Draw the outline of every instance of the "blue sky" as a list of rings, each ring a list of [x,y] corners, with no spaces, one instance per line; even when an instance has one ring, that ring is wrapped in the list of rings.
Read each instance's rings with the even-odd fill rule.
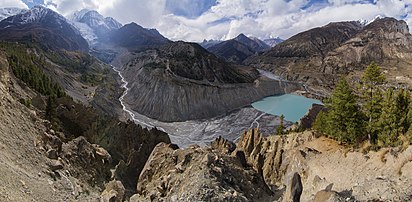
[[[0,7],[9,6],[15,4],[21,7],[23,2],[30,6],[37,4],[42,4],[66,16],[76,11],[84,8],[97,10],[103,15],[113,17],[122,23],[135,22],[147,28],[156,28],[164,35],[173,40],[200,41],[204,39],[230,39],[241,33],[263,39],[273,37],[287,38],[295,34],[317,26],[322,26],[331,22],[357,20],[371,21],[378,16],[387,16],[402,19],[412,25],[412,0],[43,0],[6,0],[0,0]]]

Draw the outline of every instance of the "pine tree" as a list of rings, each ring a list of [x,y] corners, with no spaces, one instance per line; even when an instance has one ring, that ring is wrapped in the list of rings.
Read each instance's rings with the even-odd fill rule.
[[[322,119],[325,119],[323,124],[326,125],[325,131],[324,132],[342,142],[346,142],[350,144],[353,144],[363,139],[362,134],[363,130],[363,126],[362,121],[363,117],[356,100],[356,97],[353,92],[351,88],[344,77],[338,83],[335,88],[330,99],[326,100],[325,104],[329,112],[322,114]]]
[[[388,89],[384,97],[384,99],[382,105],[382,113],[379,119],[378,123],[381,131],[380,132],[378,136],[379,141],[384,145],[382,146],[388,146],[392,144],[391,142],[396,141],[397,133],[399,131],[396,131],[397,125],[397,108],[395,104],[395,98],[394,91],[392,88]]]
[[[278,127],[276,129],[276,134],[279,135],[283,135],[284,133],[285,126],[284,125],[284,117],[283,113],[280,117],[280,123]]]
[[[46,117],[49,121],[53,123],[56,117],[56,97],[53,95],[47,97],[47,102],[45,111]]]
[[[382,111],[382,107],[381,103],[383,98],[380,88],[380,86],[385,82],[385,78],[380,68],[376,63],[372,62],[366,69],[362,78],[363,88],[363,100],[364,98],[363,110],[368,120],[366,126],[369,141],[375,144],[379,130],[379,126],[377,125],[377,121]]]

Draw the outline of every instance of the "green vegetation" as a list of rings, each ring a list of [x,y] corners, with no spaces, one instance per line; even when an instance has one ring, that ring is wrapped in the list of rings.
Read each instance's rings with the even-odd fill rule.
[[[280,123],[278,127],[276,129],[276,133],[277,135],[281,135],[285,134],[284,129],[285,129],[284,122],[284,116],[283,113],[280,117]]]
[[[379,66],[372,62],[366,69],[362,78],[362,83],[363,85],[362,92],[364,104],[362,106],[363,110],[365,114],[368,119],[366,126],[367,132],[368,134],[368,138],[372,143],[376,143],[379,127],[377,124],[382,111],[382,99],[383,99],[381,90],[381,86],[384,82],[385,78],[381,71]]]
[[[7,53],[7,58],[13,73],[16,77],[22,81],[31,88],[43,95],[61,97],[65,96],[64,90],[56,83],[46,75],[40,67],[44,66],[46,65],[44,59],[28,52],[25,46],[14,43],[0,43],[0,48]]]
[[[315,129],[323,133],[328,134],[339,141],[344,142],[351,144],[357,143],[363,139],[362,134],[363,129],[362,118],[362,114],[356,101],[356,97],[346,80],[343,77],[338,83],[330,99],[325,100],[325,105],[329,111],[327,113],[323,113],[319,116],[314,125]]]
[[[412,130],[412,102],[409,90],[392,88],[384,89],[385,78],[380,69],[375,63],[371,63],[365,70],[362,80],[360,92],[354,92],[344,77],[340,80],[330,98],[324,101],[328,112],[320,112],[315,121],[313,128],[317,131],[348,145],[358,146],[367,139],[375,147],[382,147],[403,145],[411,140]]]

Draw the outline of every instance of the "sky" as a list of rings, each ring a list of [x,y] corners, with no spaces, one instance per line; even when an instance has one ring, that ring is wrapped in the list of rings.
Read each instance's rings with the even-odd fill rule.
[[[300,32],[316,27],[325,25],[330,22],[360,20],[370,21],[379,16],[393,17],[404,20],[412,26],[412,0],[0,0],[0,7],[29,7],[40,4],[50,8],[65,16],[84,8],[96,10],[105,16],[113,17],[123,24],[135,22],[147,28],[155,28],[163,35],[172,40],[199,41],[206,39],[224,40],[236,37],[240,33],[262,39],[277,37],[286,39]]]

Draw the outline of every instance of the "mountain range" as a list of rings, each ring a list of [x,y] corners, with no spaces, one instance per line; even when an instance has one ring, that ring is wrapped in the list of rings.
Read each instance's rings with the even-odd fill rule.
[[[335,22],[299,33],[284,41],[275,37],[264,41],[243,34],[226,41],[205,41],[201,44],[169,40],[156,30],[145,28],[135,23],[122,25],[112,18],[103,16],[95,11],[81,10],[67,19],[54,11],[40,6],[36,6],[28,10],[2,9],[0,15],[5,18],[0,22],[0,115],[0,176],[2,183],[0,190],[0,201],[151,201],[301,201],[412,201],[412,167],[410,138],[404,135],[401,146],[374,151],[368,142],[361,148],[349,148],[341,142],[334,141],[311,130],[271,136],[262,133],[263,125],[257,120],[265,116],[269,126],[282,129],[283,119],[252,110],[250,104],[269,96],[305,92],[321,98],[329,94],[339,77],[346,76],[351,82],[360,81],[361,71],[373,61],[381,66],[388,81],[384,87],[412,86],[412,37],[406,22],[392,18],[379,18],[367,24],[356,22]],[[204,147],[192,145],[182,149],[172,141],[177,130],[185,135],[195,130],[204,136],[207,129],[212,139],[218,129],[236,138],[236,144],[221,137]],[[306,116],[307,123],[313,121],[320,111],[328,111],[322,105],[315,105]],[[243,134],[233,134],[245,116],[252,117],[243,129]],[[184,127],[156,128],[156,123],[166,123]],[[302,130],[297,123],[296,131]]]
[[[244,35],[245,34],[241,34],[236,37],[230,40],[225,41],[208,46],[207,50],[224,59],[229,62],[238,63],[238,64],[244,61],[248,57],[256,53],[266,50],[270,49],[270,46],[264,42],[256,38],[250,38]]]

